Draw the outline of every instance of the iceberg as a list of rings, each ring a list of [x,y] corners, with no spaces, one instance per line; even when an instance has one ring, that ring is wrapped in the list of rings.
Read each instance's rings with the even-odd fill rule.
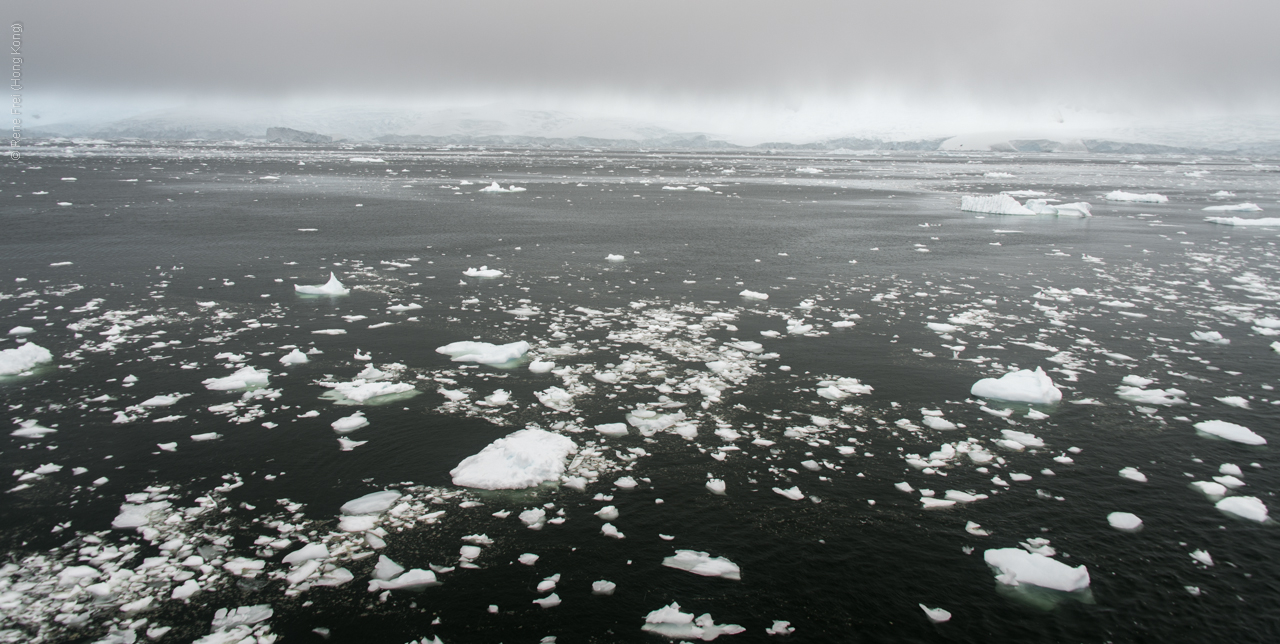
[[[494,278],[501,277],[505,274],[501,271],[496,269],[489,269],[487,266],[483,266],[479,269],[473,268],[469,268],[462,273],[467,277],[490,278]]]
[[[496,180],[488,186],[479,190],[478,192],[487,193],[506,193],[525,192],[525,188],[512,185],[510,188],[502,188]]]
[[[736,634],[746,631],[743,627],[734,624],[716,625],[709,614],[704,614],[695,618],[693,614],[682,612],[678,603],[674,603],[651,612],[645,618],[645,623],[641,630],[672,639],[685,640],[699,639],[703,641],[712,641],[724,634]]]
[[[1267,445],[1266,439],[1246,427],[1237,424],[1219,420],[1200,421],[1193,426],[1201,432],[1228,440],[1249,445]]]
[[[8,376],[17,375],[28,371],[37,365],[52,362],[53,357],[50,351],[33,343],[29,342],[17,348],[0,350],[0,376]]]
[[[347,295],[350,291],[337,279],[335,274],[332,271],[328,282],[322,285],[295,285],[295,291],[300,294],[313,295]]]
[[[344,503],[340,508],[340,512],[344,515],[374,515],[383,513],[393,507],[403,496],[400,492],[393,490],[386,490],[365,495]]]
[[[368,382],[358,379],[349,382],[339,383],[332,387],[333,391],[356,403],[364,403],[374,398],[405,393],[415,391],[415,386],[406,383]]]
[[[454,362],[474,362],[479,364],[500,365],[516,361],[523,357],[531,347],[528,342],[520,341],[503,345],[495,345],[490,343],[469,341],[462,341],[449,344],[436,349],[437,353],[449,355]]]
[[[768,294],[744,289],[744,290],[739,293],[740,296],[747,299],[762,300],[766,300],[770,297]]]
[[[270,371],[264,369],[260,371],[251,366],[245,366],[229,376],[218,378],[211,378],[201,381],[207,389],[217,391],[226,391],[268,386],[269,382]]]
[[[987,549],[984,553],[984,562],[1001,572],[996,578],[1000,583],[1012,586],[1026,584],[1066,592],[1072,592],[1085,589],[1090,585],[1088,569],[1083,565],[1073,568],[1049,557],[1028,552],[1019,548]]]
[[[1239,203],[1241,204],[1226,205],[1210,206],[1202,209],[1203,211],[1218,212],[1260,212],[1264,210],[1255,203]]]
[[[542,429],[526,428],[496,440],[478,453],[463,460],[450,473],[453,483],[458,486],[492,490],[501,489],[522,489],[532,487],[544,482],[558,479],[565,472],[565,460],[569,454],[576,451],[576,446],[571,439]]]
[[[1037,213],[1019,203],[1016,199],[1005,194],[997,195],[963,196],[960,208],[963,211],[976,212],[992,214],[1017,215],[1033,215]]]
[[[1104,198],[1110,201],[1145,203],[1168,203],[1168,197],[1156,193],[1136,194],[1117,190],[1106,194]]]
[[[1005,374],[998,379],[986,378],[980,380],[971,387],[971,394],[975,396],[1017,402],[1048,404],[1056,404],[1061,400],[1062,394],[1042,368],[1038,367],[1033,371],[1025,369]]]
[[[720,577],[732,580],[741,580],[740,569],[738,565],[722,557],[711,557],[708,553],[690,550],[676,550],[674,556],[666,557],[662,561],[663,566],[687,571],[697,575],[711,577]]]
[[[1143,523],[1141,519],[1133,514],[1125,512],[1112,512],[1106,517],[1110,526],[1118,530],[1125,531],[1136,531],[1142,527]]]
[[[1255,497],[1232,496],[1221,499],[1214,506],[1221,511],[1245,519],[1261,523],[1268,520],[1268,510],[1261,500]]]
[[[1218,224],[1236,226],[1253,226],[1280,227],[1280,218],[1270,218],[1248,219],[1237,217],[1208,217],[1205,221]]]
[[[279,359],[280,363],[287,366],[302,364],[309,362],[309,359],[306,354],[295,348],[290,353],[283,356]]]

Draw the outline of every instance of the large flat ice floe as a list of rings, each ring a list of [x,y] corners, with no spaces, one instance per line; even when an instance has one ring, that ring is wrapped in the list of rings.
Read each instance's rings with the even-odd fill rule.
[[[999,195],[963,196],[961,202],[960,210],[965,211],[992,214],[1017,215],[1033,215],[1037,213],[1021,204],[1011,196],[1004,194]]]
[[[721,557],[712,557],[706,552],[687,550],[675,550],[676,554],[663,559],[662,565],[668,567],[687,571],[701,576],[714,577],[720,577],[733,580],[741,580],[740,567],[728,559]]]
[[[1074,568],[1052,558],[1028,552],[1018,548],[987,549],[984,553],[984,561],[1000,572],[996,580],[1004,584],[1014,586],[1025,584],[1066,592],[1073,592],[1087,588],[1091,582],[1087,568],[1082,565]]]
[[[1207,217],[1206,221],[1222,225],[1243,226],[1280,227],[1280,218],[1269,218],[1247,219],[1239,217]]]
[[[577,449],[570,438],[540,429],[527,428],[508,435],[495,441],[476,454],[465,459],[450,472],[454,485],[483,489],[524,489],[557,479],[565,472],[565,459]]]
[[[227,391],[257,387],[264,387],[268,385],[270,373],[267,369],[258,370],[251,366],[245,366],[229,376],[218,378],[211,378],[201,381],[207,389],[217,391]]]
[[[1202,209],[1203,211],[1216,212],[1260,212],[1264,210],[1255,203],[1241,203],[1238,204],[1211,206]]]
[[[528,342],[522,341],[501,345],[495,345],[490,343],[470,341],[463,341],[453,343],[437,348],[435,352],[451,356],[453,362],[471,362],[490,365],[500,365],[519,360],[532,348]]]
[[[744,628],[735,624],[716,625],[708,612],[695,618],[694,614],[681,611],[679,604],[674,602],[669,605],[651,612],[646,617],[642,630],[672,639],[687,640],[699,639],[703,641],[711,641],[725,634],[737,634],[743,632]]]
[[[1110,201],[1144,203],[1168,203],[1168,197],[1154,193],[1137,194],[1118,190],[1106,194],[1104,198]]]
[[[975,383],[971,389],[971,394],[975,396],[1017,402],[1048,404],[1061,402],[1062,394],[1042,368],[1037,367],[1035,371],[1025,369],[1008,373],[998,378],[984,378]]]
[[[1237,424],[1219,420],[1208,420],[1195,423],[1194,428],[1201,432],[1231,441],[1251,445],[1263,445],[1267,443],[1266,439],[1246,427]]]
[[[295,291],[300,294],[311,295],[347,295],[350,291],[337,279],[335,274],[331,272],[330,278],[328,282],[322,285],[295,285]]]
[[[27,371],[40,364],[52,362],[53,357],[50,351],[33,343],[28,342],[17,348],[0,350],[0,376],[6,376],[17,375]]]

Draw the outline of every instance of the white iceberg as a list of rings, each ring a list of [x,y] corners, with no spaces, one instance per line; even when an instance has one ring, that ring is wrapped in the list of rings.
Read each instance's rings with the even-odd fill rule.
[[[703,641],[711,641],[725,634],[737,634],[743,632],[744,628],[736,624],[716,625],[709,614],[704,614],[695,618],[693,614],[682,612],[678,603],[674,603],[647,614],[642,630],[672,639],[685,640],[699,639]]]
[[[302,364],[309,362],[309,358],[306,354],[295,348],[290,353],[283,356],[279,359],[280,363],[287,366]]]
[[[270,371],[264,369],[260,371],[251,366],[245,366],[229,376],[218,378],[211,378],[201,381],[207,389],[217,391],[227,391],[268,386],[269,382]]]
[[[1250,445],[1263,445],[1267,443],[1266,439],[1246,427],[1237,424],[1219,420],[1208,420],[1196,423],[1194,426],[1198,431],[1232,441]]]
[[[16,348],[0,350],[0,376],[8,376],[17,375],[30,370],[37,365],[52,362],[53,357],[50,351],[33,343],[29,342]]]
[[[1235,226],[1251,226],[1280,227],[1280,218],[1268,218],[1248,219],[1237,217],[1207,217],[1206,221],[1212,223]]]
[[[676,550],[676,555],[663,558],[662,565],[668,567],[687,571],[697,575],[711,577],[720,577],[732,580],[741,580],[740,567],[726,558],[720,557],[711,557],[708,553],[690,550]]]
[[[295,285],[295,291],[300,294],[313,295],[347,295],[350,291],[337,279],[335,274],[331,272],[330,279],[326,284],[320,285]]]
[[[1210,206],[1202,209],[1203,211],[1218,212],[1260,212],[1264,209],[1253,203],[1239,203],[1241,204],[1224,205]]]
[[[963,196],[960,208],[963,211],[977,212],[991,214],[1018,215],[1035,215],[1035,212],[1019,203],[1016,199],[1006,194],[999,195]]]
[[[500,365],[516,361],[523,357],[531,348],[528,342],[520,341],[503,345],[495,345],[490,343],[469,341],[462,341],[453,343],[437,348],[435,352],[451,356],[453,362],[474,362],[479,364]]]
[[[1048,404],[1058,403],[1062,399],[1062,394],[1042,368],[1037,367],[1035,371],[1025,369],[1005,374],[999,378],[985,378],[980,380],[971,387],[971,394],[975,396],[1017,402]]]
[[[344,515],[361,515],[380,514],[392,508],[403,496],[400,492],[393,490],[386,490],[365,495],[344,503],[340,508],[340,512]]]
[[[1019,548],[987,549],[984,553],[984,562],[1000,571],[997,579],[1000,583],[1012,586],[1026,584],[1066,592],[1072,592],[1085,589],[1090,585],[1088,569],[1082,565],[1073,568],[1049,557],[1028,552]]]
[[[744,289],[744,290],[739,293],[740,296],[747,299],[762,300],[768,300],[769,296],[768,294]]]
[[[546,481],[556,480],[565,472],[565,460],[569,454],[576,451],[576,446],[570,438],[539,429],[529,428],[514,432],[493,442],[478,453],[465,459],[450,472],[454,484],[459,486],[486,489],[522,489],[535,486]]]
[[[1107,515],[1108,524],[1112,527],[1122,531],[1135,531],[1142,527],[1143,523],[1141,519],[1133,514],[1125,512],[1113,512]]]
[[[469,277],[488,278],[494,278],[501,277],[505,274],[501,271],[496,269],[490,269],[486,266],[482,266],[480,269],[470,268],[464,271],[464,275]]]
[[[1104,198],[1110,201],[1146,203],[1168,203],[1168,198],[1162,195],[1154,193],[1138,194],[1117,190],[1106,194]]]
[[[1218,510],[1246,519],[1261,523],[1268,520],[1268,510],[1261,500],[1255,497],[1231,496],[1220,500],[1214,505]]]

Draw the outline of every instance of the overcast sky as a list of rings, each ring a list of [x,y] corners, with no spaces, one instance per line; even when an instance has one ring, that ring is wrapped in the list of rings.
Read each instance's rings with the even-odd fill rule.
[[[641,104],[760,105],[782,109],[846,101],[891,101],[925,110],[978,109],[1054,104],[1105,110],[1185,110],[1276,111],[1280,94],[1280,0],[1008,0],[758,1],[528,1],[314,2],[125,0],[91,1],[9,0],[6,17],[25,23],[25,71],[30,91],[102,95],[283,98],[318,97],[364,103],[385,99],[446,101],[475,99],[632,101]]]

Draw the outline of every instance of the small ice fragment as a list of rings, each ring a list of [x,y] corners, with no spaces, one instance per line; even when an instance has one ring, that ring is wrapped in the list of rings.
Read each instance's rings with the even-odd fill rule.
[[[774,492],[791,500],[796,501],[804,499],[804,494],[799,490],[798,486],[793,486],[794,487],[785,490],[777,487],[771,488]]]
[[[1124,478],[1143,483],[1148,481],[1147,477],[1137,469],[1133,467],[1125,467],[1119,471],[1119,475]]]
[[[616,588],[616,584],[613,582],[602,580],[592,582],[592,593],[595,595],[612,595]]]
[[[295,292],[300,294],[315,295],[346,295],[351,292],[337,279],[335,274],[332,271],[328,282],[322,285],[295,285]]]
[[[953,615],[950,612],[942,608],[931,608],[920,602],[919,606],[924,612],[930,621],[934,623],[943,623],[949,621]]]
[[[668,567],[687,571],[701,576],[714,577],[720,577],[732,580],[741,580],[740,567],[726,558],[720,557],[711,557],[708,553],[690,550],[675,550],[676,554],[663,559],[662,565]]]
[[[349,416],[341,418],[331,423],[333,430],[340,433],[348,433],[367,426],[370,424],[362,412],[358,411]]]
[[[1143,524],[1142,520],[1134,514],[1123,512],[1113,512],[1107,515],[1107,520],[1111,527],[1124,531],[1135,531],[1140,528]]]

